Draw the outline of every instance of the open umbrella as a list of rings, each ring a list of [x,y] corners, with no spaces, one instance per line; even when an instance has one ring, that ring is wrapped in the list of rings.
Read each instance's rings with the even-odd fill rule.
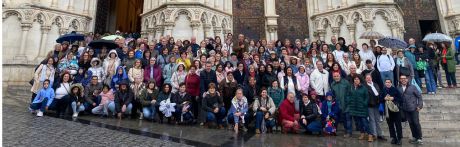
[[[95,40],[91,42],[87,45],[90,47],[96,49],[100,49],[105,46],[106,47],[109,49],[112,49],[120,47],[113,41],[111,40]]]
[[[378,40],[378,44],[388,48],[401,49],[406,48],[408,44],[405,41],[398,38],[393,37],[389,36],[382,38]]]
[[[362,33],[360,37],[360,39],[369,39],[373,40],[376,39],[380,39],[384,37],[385,36],[381,34],[381,33],[373,31],[365,31],[367,32]]]
[[[171,103],[169,99],[165,100],[164,100],[160,102],[160,106],[159,109],[166,117],[168,117],[172,116],[172,113],[175,112],[175,108],[173,107],[177,104],[175,103]]]
[[[460,51],[460,37],[459,35],[456,39],[455,37],[455,45],[458,51],[459,49]]]
[[[427,35],[423,38],[422,42],[423,41],[428,42],[452,42],[453,40],[450,36],[440,33],[432,33]]]
[[[71,43],[75,41],[81,41],[85,39],[85,36],[82,34],[78,34],[74,31],[70,32],[72,33],[66,34],[65,34],[59,37],[56,41],[57,43],[61,43],[65,41],[67,41]]]
[[[119,35],[108,35],[110,36],[106,36],[101,39],[108,40],[114,40],[118,38],[120,39],[125,38]]]

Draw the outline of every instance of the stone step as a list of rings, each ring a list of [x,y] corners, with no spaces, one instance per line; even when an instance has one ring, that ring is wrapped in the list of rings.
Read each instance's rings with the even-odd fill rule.
[[[425,112],[434,113],[442,113],[455,114],[459,114],[460,112],[460,108],[459,110],[458,106],[441,106],[443,107],[437,106],[433,106],[435,107],[430,106],[426,106],[422,109],[421,114],[422,116]]]
[[[440,97],[437,98],[441,98],[439,99],[424,99],[423,101],[425,106],[439,107],[446,106],[460,106],[460,98],[458,97],[450,99],[445,99],[443,96],[441,101],[440,99],[442,98]],[[449,95],[444,96],[446,97]],[[454,96],[456,96],[455,94]]]
[[[423,121],[460,121],[460,113],[446,113],[428,112],[424,112],[423,109],[420,115],[420,120]]]
[[[427,126],[422,123],[421,125],[422,129],[422,134],[424,139],[430,138],[435,139],[455,138],[460,138],[460,129],[455,127],[437,128],[426,128],[430,126]],[[411,132],[409,124],[407,122],[403,122],[402,124],[403,128],[403,136],[408,138],[411,137]],[[384,130],[384,135],[389,136],[388,130],[389,130],[386,122],[382,122],[384,123],[381,123],[381,128],[383,132]]]
[[[460,100],[460,94],[440,94],[438,93],[434,95],[425,95],[427,94],[422,95],[422,99],[425,100]]]

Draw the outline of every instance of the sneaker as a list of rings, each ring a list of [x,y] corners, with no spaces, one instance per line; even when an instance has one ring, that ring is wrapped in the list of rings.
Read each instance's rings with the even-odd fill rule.
[[[72,117],[75,118],[79,117],[78,116],[78,113],[73,113]]]
[[[415,141],[415,145],[416,144],[422,145],[423,143],[422,139],[418,139]]]
[[[37,114],[38,117],[42,117],[43,116],[43,112],[42,111],[38,111]]]
[[[143,113],[140,113],[139,120],[142,120],[143,118]]]
[[[415,138],[411,138],[410,140],[409,138],[409,143],[414,144],[416,143],[417,139]]]

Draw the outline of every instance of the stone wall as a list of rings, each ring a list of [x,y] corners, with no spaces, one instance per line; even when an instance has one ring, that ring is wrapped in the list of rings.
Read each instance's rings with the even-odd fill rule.
[[[276,14],[279,14],[278,21],[278,39],[290,39],[292,42],[296,39],[303,39],[309,37],[307,8],[305,0],[276,0]]]
[[[265,38],[265,28],[264,5],[264,0],[233,0],[233,19],[234,17],[233,26],[233,32],[235,35],[242,34],[251,39],[258,39]]]
[[[439,18],[438,11],[436,5],[436,0],[395,0],[395,1],[399,6],[403,12],[403,18],[405,26],[404,27],[406,32],[404,35],[404,39],[407,40],[410,38],[414,38],[419,42],[423,38],[419,22],[421,20],[439,20]],[[439,26],[439,22],[437,22],[438,28],[433,28],[439,31],[442,29]]]

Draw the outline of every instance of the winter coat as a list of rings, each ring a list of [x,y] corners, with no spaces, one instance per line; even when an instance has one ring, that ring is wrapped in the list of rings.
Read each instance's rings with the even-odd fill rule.
[[[70,73],[71,75],[75,75],[77,72],[78,67],[79,69],[78,62],[78,61],[75,56],[71,59],[68,59],[67,54],[66,57],[62,59],[60,63],[58,65],[58,69],[59,71],[57,72],[62,73],[67,70],[71,72]]]
[[[414,67],[408,59],[409,58],[402,58],[402,59],[398,57],[394,59],[395,65],[395,76],[396,76],[395,80],[399,81],[400,73],[401,66],[404,67],[408,68],[410,71],[410,75],[408,75],[406,76],[414,77]],[[401,60],[401,63],[397,63],[400,62],[397,60]],[[402,65],[399,65],[400,64]]]
[[[219,86],[219,92],[223,98],[224,103],[226,107],[226,108],[230,108],[232,99],[235,95],[236,91],[238,87],[238,85],[235,80],[231,81],[227,81],[227,79],[225,79],[220,82],[218,88]]]
[[[261,111],[260,108],[261,107],[265,107],[270,114],[274,114],[276,110],[276,106],[273,100],[270,96],[266,96],[268,97],[266,99],[262,99],[261,97],[256,98],[253,105],[253,111],[256,112]]]
[[[156,105],[160,105],[161,101],[167,100],[167,99],[172,97],[172,93],[171,92],[169,93],[164,93],[162,90],[158,95],[156,103]]]
[[[322,74],[318,69],[315,69],[312,73],[310,77],[310,85],[318,94],[324,96],[327,91],[329,91],[328,76],[329,72],[324,69]]]
[[[334,81],[331,85],[331,89],[335,97],[335,98],[339,105],[340,110],[343,112],[348,112],[349,107],[346,107],[345,102],[346,97],[348,96],[352,86],[347,80],[343,79],[342,79],[338,82]]]
[[[191,102],[192,97],[188,94],[186,93],[183,95],[180,94],[180,92],[175,92],[177,93],[173,93],[170,100],[171,103],[176,103],[176,107],[179,109],[176,109],[176,112],[180,112],[182,111],[183,103],[186,102]]]
[[[196,86],[200,84],[200,76],[195,73],[191,74],[189,74],[185,77],[186,91],[186,92],[192,96],[199,96],[200,94],[200,87],[198,86]]]
[[[205,70],[204,70],[200,72],[200,94],[201,94],[208,90],[208,86],[211,82],[212,83],[216,84],[216,86],[218,85],[217,80],[216,74],[214,70],[212,70],[209,72],[208,72]]]
[[[212,96],[207,92],[206,91],[204,98],[202,100],[202,109],[206,112],[214,112],[212,111],[216,108],[220,108],[224,105],[221,95],[220,97],[217,93]]]
[[[321,117],[323,122],[325,122],[327,117],[328,116],[332,118],[336,121],[339,121],[340,114],[340,110],[339,105],[340,105],[337,101],[333,100],[331,102],[331,109],[329,112],[329,107],[327,103],[328,101],[326,100],[322,102],[321,109]]]
[[[185,70],[181,72],[180,73],[177,69],[177,71],[173,73],[171,81],[172,91],[174,93],[178,91],[179,89],[179,84],[185,82],[185,78],[187,74],[187,72]]]
[[[93,76],[97,76],[98,78],[98,82],[102,82],[105,78],[105,74],[106,76],[104,69],[101,65],[103,63],[98,59],[100,58],[94,58],[91,60],[92,68],[91,66],[88,70],[92,72]],[[95,62],[98,62],[96,65]]]
[[[47,99],[47,103],[46,106],[50,106],[53,101],[55,97],[55,94],[53,89],[50,86],[46,89],[43,88],[39,90],[32,103],[40,103],[45,99]]]
[[[132,67],[134,68],[129,69],[128,73],[128,77],[130,82],[134,82],[135,78],[138,77],[143,78],[144,76],[144,70],[141,68],[136,68]]]
[[[375,107],[379,107],[380,101],[380,97],[381,91],[377,83],[374,82],[372,83],[379,95],[375,95],[373,91],[371,86],[369,86],[366,82],[365,85],[368,91],[369,95],[368,107],[375,108]]]
[[[356,87],[354,86],[352,86],[348,97],[346,98],[345,99],[346,107],[348,107],[350,115],[352,116],[367,117],[368,115],[368,105],[369,95],[366,87],[362,85],[360,85]]]
[[[301,117],[303,115],[307,121],[308,122],[312,122],[321,118],[321,110],[320,110],[318,105],[313,101],[309,101],[309,102],[306,106],[302,100],[299,104],[300,112]]]
[[[107,93],[101,92],[99,95],[101,96],[101,100],[100,104],[104,105],[109,103],[109,101],[114,101],[114,92],[113,90],[109,90]]]
[[[124,61],[123,59],[123,65],[125,66],[126,70],[128,70],[129,71],[133,66],[136,60],[137,59],[133,57],[133,58],[126,57]]]
[[[446,56],[447,64],[447,72],[451,73],[455,73],[456,71],[456,65],[457,61],[456,63],[454,56],[455,58],[455,52],[452,48],[448,48]],[[442,56],[439,61],[442,63]],[[446,70],[445,68],[444,70]]]
[[[246,98],[246,97],[242,96],[244,97],[240,100],[242,101],[241,104],[240,104],[238,99],[235,97],[234,96],[232,100],[231,101],[231,106],[229,110],[228,109],[228,114],[233,114],[237,112],[241,112],[243,117],[246,113],[247,113],[249,109],[248,102]]]
[[[156,85],[162,85],[162,71],[159,65],[154,65],[153,67],[151,66],[146,66],[144,69],[144,77],[143,75],[144,79],[145,84],[146,83],[152,80],[155,80]],[[153,79],[150,78],[150,74],[153,69]]]
[[[421,93],[417,90],[417,88],[413,85],[408,84],[406,87],[405,91],[403,91],[403,89],[401,85],[397,87],[399,91],[402,95],[402,105],[401,105],[403,110],[411,112],[416,110],[418,108],[423,108],[423,101]]]
[[[94,91],[98,90],[100,92],[102,90],[103,86],[101,83],[99,83],[95,85],[91,84],[87,85],[84,90],[84,97],[87,98],[87,99],[92,97],[94,92]],[[92,100],[88,100],[89,102],[94,103]]]
[[[147,107],[152,105],[151,101],[153,100],[157,100],[157,98],[159,94],[159,93],[158,89],[154,89],[152,93],[149,93],[147,89],[143,89],[145,90],[142,90],[141,95],[140,93],[139,99],[143,107]]]
[[[392,86],[392,87],[389,88],[385,87],[382,89],[380,96],[380,103],[381,101],[384,106],[385,106],[386,103],[385,102],[384,98],[388,95],[395,98],[391,101],[397,106],[398,106],[399,109],[401,105],[403,100],[402,97],[401,92],[396,88]]]
[[[42,87],[43,83],[46,79],[49,79],[50,81],[49,86],[50,88],[53,87],[54,80],[55,74],[55,69],[53,66],[49,66],[46,64],[40,64],[40,65],[37,69],[34,74],[34,84],[32,85],[31,92],[36,93],[37,93],[40,88]]]
[[[295,121],[294,116],[295,114],[299,114],[300,113],[295,110],[295,104],[290,102],[288,99],[284,99],[279,108],[279,122],[283,122],[283,120],[292,121],[292,122]]]
[[[173,74],[176,70],[177,68],[175,63],[168,63],[170,64],[166,64],[164,67],[163,69],[162,67],[163,72],[162,70],[162,75],[164,79],[164,82],[162,83],[166,83],[170,84],[171,83],[171,79]]]
[[[299,72],[295,74],[297,81],[298,83],[299,81],[299,91],[304,94],[308,94],[308,92],[310,81],[309,77],[306,72],[302,73]]]
[[[123,66],[119,66],[118,68],[117,66],[117,72],[112,78],[111,85],[110,85],[113,90],[116,91],[117,89],[116,90],[116,85],[119,85],[121,81],[125,80],[127,81],[129,79],[126,71],[124,67]],[[123,70],[123,73],[122,74],[118,74],[118,70],[121,69]]]
[[[125,91],[118,91],[115,93],[114,104],[115,102],[116,111],[117,113],[121,113],[122,107],[124,105],[128,106],[133,100],[134,99],[134,95],[132,91],[129,88]]]
[[[284,90],[278,87],[278,88],[269,87],[267,91],[268,95],[271,97],[274,102],[274,104],[278,107],[279,107],[282,101],[285,97]]]
[[[258,84],[260,82],[261,87],[266,87],[266,88],[270,87],[273,81],[278,80],[276,74],[272,72],[273,73],[268,73],[268,72],[263,76],[261,81],[257,81]]]
[[[235,70],[233,73],[234,78],[237,82],[239,85],[244,85],[245,80],[247,76],[247,73],[243,71],[243,72],[238,71],[240,70]]]

